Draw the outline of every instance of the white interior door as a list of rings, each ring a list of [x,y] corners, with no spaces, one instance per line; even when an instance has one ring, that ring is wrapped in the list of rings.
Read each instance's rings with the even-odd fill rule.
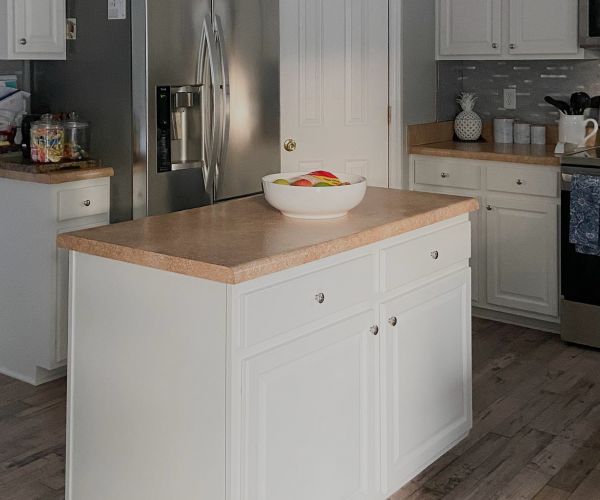
[[[388,187],[388,2],[383,0],[282,0],[280,8],[281,22],[281,51],[282,171],[287,172],[321,169],[365,175],[371,185]],[[289,138],[296,142],[296,150],[289,152],[282,147]]]

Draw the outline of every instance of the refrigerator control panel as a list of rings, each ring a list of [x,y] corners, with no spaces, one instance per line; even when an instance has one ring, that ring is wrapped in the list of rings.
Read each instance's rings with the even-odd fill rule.
[[[157,89],[157,171],[160,173],[172,171],[171,152],[171,90],[169,86],[159,86]]]

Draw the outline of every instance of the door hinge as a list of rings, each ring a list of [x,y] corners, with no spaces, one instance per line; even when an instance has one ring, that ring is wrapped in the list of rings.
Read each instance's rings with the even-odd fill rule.
[[[388,106],[387,115],[387,119],[388,125],[391,125],[392,121],[392,107],[390,106]]]

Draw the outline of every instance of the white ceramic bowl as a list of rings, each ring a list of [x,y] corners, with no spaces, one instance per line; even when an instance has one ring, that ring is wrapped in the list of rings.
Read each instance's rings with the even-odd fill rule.
[[[288,217],[307,219],[329,219],[342,217],[362,202],[366,192],[367,183],[365,178],[357,175],[332,173],[345,183],[350,181],[351,185],[330,187],[301,187],[288,185],[274,184],[273,181],[280,179],[292,179],[308,174],[305,172],[275,174],[266,176],[262,179],[265,196],[268,203]]]

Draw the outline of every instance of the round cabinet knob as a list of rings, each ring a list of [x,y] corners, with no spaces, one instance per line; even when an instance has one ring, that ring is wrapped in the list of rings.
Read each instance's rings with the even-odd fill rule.
[[[377,325],[373,325],[370,329],[370,333],[375,336],[377,336],[379,332],[379,327]]]
[[[486,208],[488,211],[492,211],[493,209],[494,208],[490,205],[487,205]]]
[[[293,152],[296,150],[297,146],[297,145],[296,141],[292,139],[289,139],[285,141],[284,146],[285,151],[289,152]]]
[[[521,179],[517,179],[516,182],[516,184],[520,186],[524,184],[524,183]]]
[[[516,44],[512,43],[509,46],[510,49],[512,50],[516,49]]]
[[[397,326],[398,321],[397,318],[398,317],[391,317],[390,319],[389,317],[388,323],[393,327]]]
[[[21,45],[25,45],[27,44],[27,40],[25,38],[21,38],[19,41],[19,42]]]
[[[446,172],[442,172],[441,175],[442,178],[446,178],[450,177],[450,174]]]
[[[497,49],[498,47],[498,43],[492,43],[492,47],[493,49]]]
[[[323,304],[325,300],[325,297],[324,293],[319,293],[315,295],[315,299],[317,303],[322,304]]]
[[[87,207],[91,206],[91,201],[89,200],[85,200],[83,203],[84,206]]]
[[[436,250],[431,252],[431,256],[434,260],[438,260],[439,258],[439,251]]]

